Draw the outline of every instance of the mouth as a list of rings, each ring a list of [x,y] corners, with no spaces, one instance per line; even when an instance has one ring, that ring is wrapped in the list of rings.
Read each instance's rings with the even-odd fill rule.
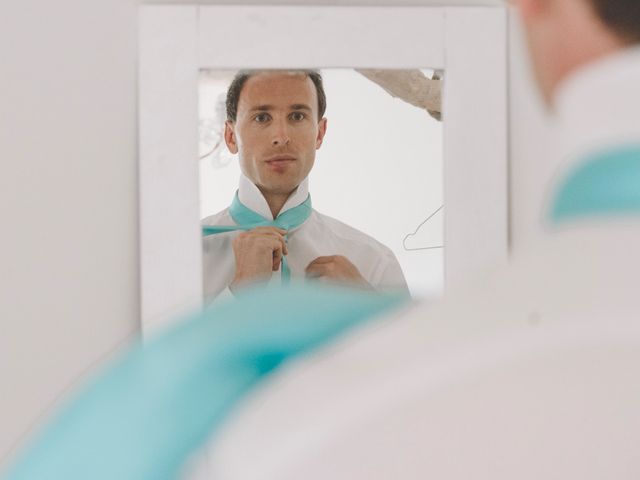
[[[274,167],[280,167],[285,166],[296,161],[295,157],[287,155],[281,155],[277,156],[271,157],[264,161],[268,165]]]

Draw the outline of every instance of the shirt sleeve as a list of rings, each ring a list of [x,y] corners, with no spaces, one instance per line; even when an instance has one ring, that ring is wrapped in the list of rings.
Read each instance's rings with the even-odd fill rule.
[[[396,257],[390,249],[387,254],[383,259],[379,268],[378,278],[374,285],[373,285],[376,290],[384,292],[396,292],[410,297],[410,292],[401,267]]]

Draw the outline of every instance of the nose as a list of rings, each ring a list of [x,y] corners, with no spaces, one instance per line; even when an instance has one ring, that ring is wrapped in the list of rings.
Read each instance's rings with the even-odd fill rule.
[[[274,125],[274,129],[272,139],[272,146],[276,147],[289,145],[290,139],[288,132],[288,127],[286,123],[281,121]]]

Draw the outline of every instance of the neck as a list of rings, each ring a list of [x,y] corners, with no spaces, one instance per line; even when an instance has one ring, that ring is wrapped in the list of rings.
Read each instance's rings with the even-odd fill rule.
[[[573,168],[573,163],[595,152],[620,145],[637,144],[640,139],[640,130],[637,119],[637,113],[640,108],[640,100],[636,94],[637,86],[640,82],[640,45],[606,57],[579,70],[565,80],[556,93],[555,101],[558,126],[557,143],[557,154],[564,168]]]
[[[267,203],[272,214],[274,219],[276,218],[295,189],[292,191],[287,193],[271,192],[266,191],[258,186]]]
[[[556,3],[559,13],[564,20],[562,24],[562,33],[549,45],[557,51],[556,61],[551,63],[554,65],[550,86],[551,94],[549,100],[553,99],[559,87],[565,80],[586,67],[622,51],[630,46],[627,42],[605,25],[588,3],[582,0],[573,0]]]
[[[288,188],[280,189],[262,186],[255,182],[245,175],[241,174],[239,183],[238,194],[239,200],[246,206],[266,219],[270,217],[274,219],[285,210],[290,207],[292,208],[305,201],[308,196],[308,180],[305,179],[289,191]]]

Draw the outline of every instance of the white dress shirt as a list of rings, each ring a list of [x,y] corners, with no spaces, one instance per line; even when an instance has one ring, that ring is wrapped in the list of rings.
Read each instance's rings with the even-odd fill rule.
[[[290,231],[287,237],[288,253],[287,258],[292,280],[304,278],[306,268],[312,261],[321,256],[342,255],[354,264],[366,281],[379,291],[398,290],[408,293],[408,288],[400,266],[394,254],[389,248],[362,232],[326,215],[321,214],[314,209],[304,224]],[[232,241],[240,232],[228,232],[205,237],[203,241],[204,281],[205,298],[211,300],[222,294],[228,295],[228,287],[232,281],[235,273],[235,262]],[[272,214],[266,201],[258,188],[246,176],[241,176],[238,192],[240,202],[265,218],[272,219]],[[304,180],[283,206],[282,212],[297,206],[306,200],[308,195],[308,180]],[[203,220],[203,225],[235,225],[228,208]],[[280,284],[280,272],[274,272],[270,284]]]
[[[585,220],[553,229],[536,247],[513,257],[511,265],[476,291],[447,297],[443,303],[415,305],[383,322],[363,327],[307,358],[288,365],[237,411],[219,438],[211,461],[212,477],[218,480],[367,479],[514,479],[571,478],[589,480],[605,478],[632,479],[640,477],[640,457],[635,446],[640,445],[640,302],[638,294],[640,282],[640,220],[630,218]],[[562,86],[557,100],[561,154],[568,166],[594,150],[640,141],[640,52],[636,48],[578,71]]]

